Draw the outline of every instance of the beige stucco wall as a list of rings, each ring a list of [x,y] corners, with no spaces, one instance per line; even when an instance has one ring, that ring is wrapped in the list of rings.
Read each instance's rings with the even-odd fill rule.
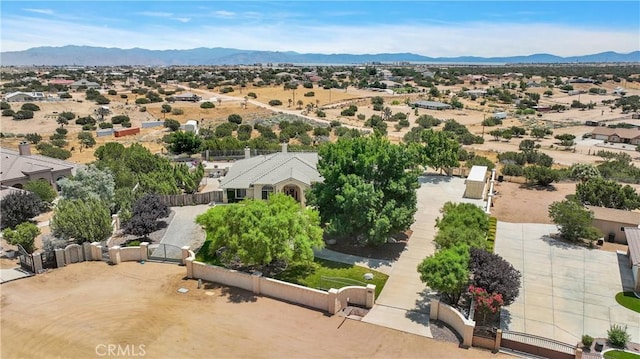
[[[615,243],[627,244],[626,233],[620,230],[622,226],[623,227],[637,227],[639,224],[628,223],[614,222],[596,219],[595,218],[592,222],[593,225],[601,231],[603,236],[606,242],[608,239],[609,233],[615,233]]]
[[[472,345],[473,337],[473,331],[476,323],[472,320],[467,319],[459,312],[452,307],[433,298],[430,305],[430,319],[440,320],[451,326],[463,339],[462,346],[464,347],[468,347]]]
[[[239,288],[251,291],[253,290],[251,275],[246,273],[230,270],[220,267],[208,265],[203,263],[194,261],[193,264],[193,277],[199,279],[203,279],[205,280]]]

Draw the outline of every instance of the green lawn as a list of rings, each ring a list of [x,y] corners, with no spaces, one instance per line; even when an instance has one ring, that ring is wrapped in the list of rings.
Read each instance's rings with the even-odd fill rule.
[[[331,288],[339,289],[345,286],[373,284],[376,285],[376,298],[378,297],[388,278],[388,275],[367,268],[325,260],[316,258],[312,266],[296,266],[290,267],[285,271],[276,276],[277,279],[317,289],[327,290]],[[209,246],[212,241],[205,241],[203,245],[196,255],[196,260],[205,263],[216,265],[221,265],[217,260],[209,255]],[[369,281],[364,279],[364,273],[373,273],[373,279]],[[329,278],[340,278],[338,279],[327,279]]]
[[[627,308],[636,312],[640,313],[640,298],[637,298],[633,292],[621,292],[616,294],[615,298],[618,303],[623,306]]]
[[[607,359],[638,359],[640,358],[640,354],[638,354],[626,352],[619,350],[612,350],[614,351],[609,351],[604,354],[604,358]]]

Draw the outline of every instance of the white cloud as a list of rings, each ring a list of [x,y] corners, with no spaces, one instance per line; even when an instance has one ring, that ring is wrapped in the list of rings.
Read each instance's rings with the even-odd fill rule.
[[[84,45],[127,48],[137,47],[151,49],[187,49],[199,47],[226,47],[256,50],[289,51],[323,53],[355,53],[410,52],[433,57],[461,56],[465,55],[491,57],[523,55],[538,53],[549,53],[562,56],[574,56],[608,51],[627,52],[638,50],[640,36],[636,30],[627,30],[584,28],[545,24],[472,23],[460,24],[367,25],[363,26],[331,25],[301,25],[290,21],[282,25],[249,24],[193,26],[191,22],[187,25],[188,18],[172,18],[186,23],[177,28],[168,24],[136,28],[115,28],[112,23],[110,27],[57,20],[15,16],[3,18],[0,34],[3,51],[15,51],[40,46]]]
[[[215,15],[221,17],[233,17],[237,14],[234,12],[222,10],[219,10],[214,12]]]
[[[50,9],[32,8],[25,8],[22,10],[29,12],[48,15],[53,15],[54,13],[54,11]]]
[[[175,20],[183,23],[187,23],[192,19],[185,17],[177,17],[175,18],[173,19]]]
[[[143,16],[154,17],[170,17],[174,15],[172,13],[164,12],[156,12],[148,11],[145,11],[141,12],[137,12],[136,14]]]

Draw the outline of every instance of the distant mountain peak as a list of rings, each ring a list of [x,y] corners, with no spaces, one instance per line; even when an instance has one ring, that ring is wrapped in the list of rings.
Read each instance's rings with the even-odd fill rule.
[[[60,47],[37,47],[22,51],[0,52],[0,65],[5,66],[28,66],[35,65],[54,66],[69,65],[92,66],[144,65],[151,66],[186,65],[230,65],[262,63],[327,64],[359,64],[376,62],[385,63],[405,62],[418,63],[567,63],[575,62],[588,63],[617,62],[621,63],[640,62],[640,50],[625,54],[610,51],[588,55],[562,57],[546,53],[541,53],[524,56],[494,57],[461,56],[457,57],[430,57],[408,52],[400,53],[354,54],[341,53],[335,54],[301,53],[290,51],[268,51],[246,50],[219,47],[209,48],[202,47],[185,50],[150,50],[136,47],[131,49],[111,48],[80,45],[68,45]]]

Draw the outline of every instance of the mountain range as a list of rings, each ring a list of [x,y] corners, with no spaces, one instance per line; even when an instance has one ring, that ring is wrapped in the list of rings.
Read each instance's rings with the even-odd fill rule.
[[[329,54],[244,50],[228,48],[198,48],[186,50],[151,50],[138,48],[126,49],[69,45],[61,47],[38,47],[20,51],[0,52],[0,66],[30,66],[34,65],[55,66],[69,65],[86,66],[122,66],[127,65],[158,66],[185,65],[232,65],[264,63],[321,64],[342,64],[347,65],[377,62],[384,63],[402,62],[419,63],[431,63],[506,64],[520,63],[524,64],[577,63],[603,63],[640,62],[640,50],[626,54],[611,52],[605,52],[589,55],[563,57],[550,54],[535,54],[524,56],[500,57],[477,57],[471,56],[449,57],[431,57],[410,53],[346,54]]]

